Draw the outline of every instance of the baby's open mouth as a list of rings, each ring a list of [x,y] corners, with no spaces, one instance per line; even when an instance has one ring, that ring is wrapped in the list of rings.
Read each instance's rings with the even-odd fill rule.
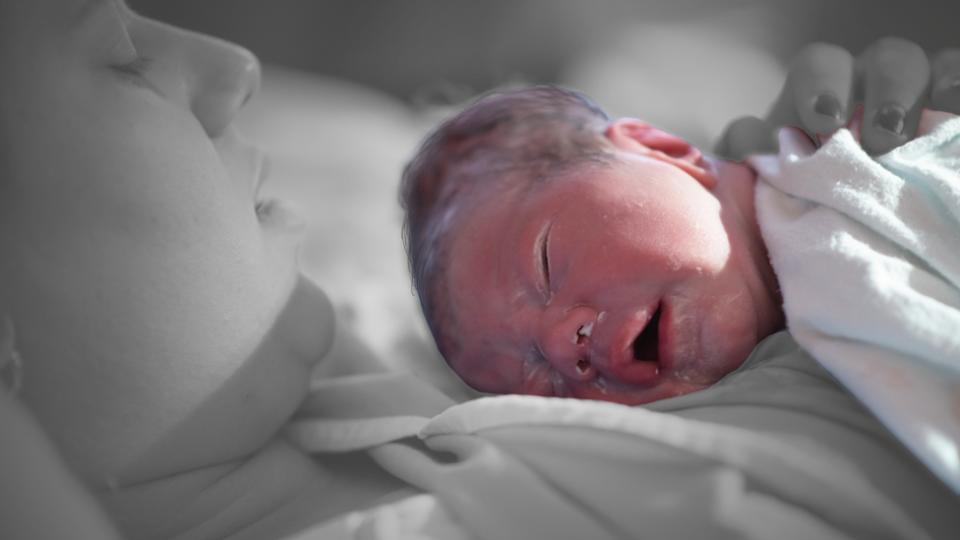
[[[662,304],[660,304],[648,323],[642,331],[633,342],[634,359],[638,361],[651,362],[659,362],[659,325],[662,308]]]

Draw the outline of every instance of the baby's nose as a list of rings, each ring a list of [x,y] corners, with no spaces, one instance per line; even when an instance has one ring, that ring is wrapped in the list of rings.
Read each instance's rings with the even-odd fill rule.
[[[598,315],[596,311],[588,307],[579,306],[571,309],[562,314],[559,319],[548,323],[544,329],[541,341],[541,346],[547,359],[560,374],[569,379],[581,381],[592,379],[595,375],[595,371],[591,363],[590,354],[593,333],[596,329],[598,321]]]

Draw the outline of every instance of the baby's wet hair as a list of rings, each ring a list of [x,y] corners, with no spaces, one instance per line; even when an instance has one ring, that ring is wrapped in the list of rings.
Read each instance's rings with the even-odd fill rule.
[[[457,344],[447,330],[455,318],[443,280],[444,259],[450,243],[449,236],[465,198],[502,190],[526,190],[585,164],[611,162],[614,150],[604,134],[612,119],[603,110],[582,94],[558,86],[534,86],[518,89],[492,92],[481,97],[443,122],[423,140],[413,158],[404,169],[400,186],[400,201],[405,213],[403,233],[411,275],[426,319],[441,351],[448,360],[457,353]]]

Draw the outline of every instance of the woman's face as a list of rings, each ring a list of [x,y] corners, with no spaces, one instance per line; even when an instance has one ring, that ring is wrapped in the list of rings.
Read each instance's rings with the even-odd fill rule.
[[[240,139],[230,126],[236,113],[257,90],[261,73],[255,56],[238,46],[139,17],[120,0],[0,0],[0,265],[0,310],[12,318],[25,365],[21,396],[59,446],[74,470],[90,483],[140,481],[249,454],[271,436],[301,398],[311,364],[326,352],[332,333],[332,315],[326,296],[299,276],[295,257],[301,221],[283,205],[257,200],[257,187],[266,170],[261,153]]]

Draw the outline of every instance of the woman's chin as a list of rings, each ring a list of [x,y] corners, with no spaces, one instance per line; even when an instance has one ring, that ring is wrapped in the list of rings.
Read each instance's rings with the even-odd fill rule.
[[[174,428],[166,433],[133,463],[123,468],[114,480],[124,486],[245,458],[262,448],[283,426],[305,396],[313,366],[326,354],[332,344],[335,324],[332,306],[323,291],[300,275],[287,302],[260,344],[240,367],[198,407]]]
[[[666,379],[656,386],[647,388],[632,388],[628,386],[609,384],[602,388],[597,387],[588,392],[574,392],[574,398],[587,399],[605,401],[631,406],[641,405],[690,393],[709,387],[712,383],[691,382]]]

